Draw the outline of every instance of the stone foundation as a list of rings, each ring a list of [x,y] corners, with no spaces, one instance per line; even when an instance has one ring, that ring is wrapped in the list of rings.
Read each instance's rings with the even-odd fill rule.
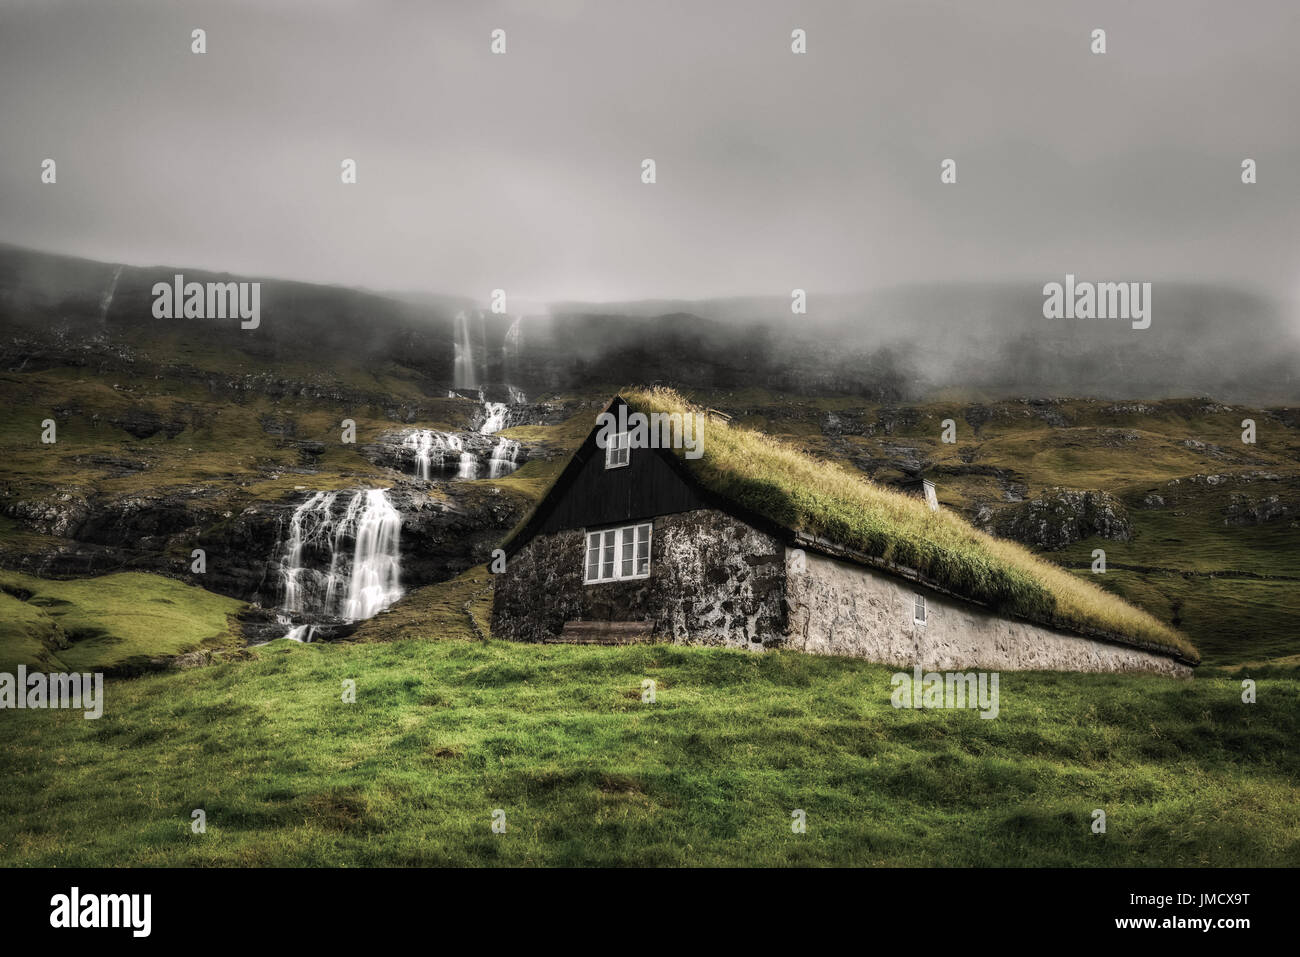
[[[650,578],[584,585],[585,534],[582,529],[537,535],[507,560],[507,570],[497,577],[492,626],[496,636],[535,642],[561,634],[565,621],[651,621],[656,641],[750,648],[778,645],[784,638],[784,551],[781,542],[716,510],[696,510],[653,519]]]

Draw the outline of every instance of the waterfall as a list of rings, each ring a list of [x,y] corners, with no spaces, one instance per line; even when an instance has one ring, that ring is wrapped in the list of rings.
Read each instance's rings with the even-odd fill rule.
[[[516,461],[520,447],[519,442],[504,437],[499,439],[492,452],[489,462],[489,478],[498,478],[511,473],[518,467]]]
[[[506,403],[494,402],[484,402],[486,417],[479,430],[483,434],[493,434],[505,428],[507,421],[508,407]]]
[[[453,387],[457,389],[462,388],[476,388],[479,384],[479,376],[473,348],[473,338],[470,331],[469,320],[465,312],[457,312],[455,320],[456,333],[453,378]]]
[[[521,315],[514,320],[508,328],[504,338],[503,351],[512,345],[516,356],[520,346],[522,333],[521,326],[523,316]]]
[[[292,625],[293,616],[309,615],[353,621],[372,617],[401,597],[399,541],[402,517],[388,499],[385,490],[365,489],[352,493],[341,516],[336,515],[340,492],[315,492],[294,510],[289,523],[287,537],[279,549],[279,570],[282,596],[281,608],[287,617],[282,623]],[[310,623],[293,626],[285,637],[309,642],[316,628]]]
[[[384,490],[367,490],[354,495],[344,522],[353,522],[355,547],[351,573],[343,609],[343,617],[353,620],[369,618],[386,608],[401,596],[399,539],[402,520],[401,514],[390,503]],[[357,508],[364,494],[364,506]]]
[[[508,328],[503,339],[502,348],[502,355],[503,367],[508,377],[515,377],[519,372],[519,358],[522,342],[522,330],[521,325],[523,317],[522,315],[515,319]],[[512,394],[511,401],[515,401]]]
[[[527,396],[523,391],[513,386],[507,385],[507,389],[510,396],[510,404],[521,405],[527,403]]]
[[[310,643],[317,630],[317,625],[305,624],[296,626],[292,626],[292,621],[285,616],[279,616],[287,619],[281,623],[291,625],[289,632],[284,637],[289,640],[304,643]]]
[[[100,323],[106,322],[108,311],[112,303],[123,267],[122,265],[118,265],[115,269],[110,284],[101,298],[100,307]]]
[[[462,451],[460,455],[457,476],[460,479],[476,479],[478,476],[478,461],[476,457],[472,452],[466,451]]]
[[[441,450],[435,447],[433,432],[426,430],[422,430],[408,435],[403,439],[403,446],[414,450],[415,474],[423,480],[429,480],[431,467],[435,454],[439,457],[438,465],[441,465]]]
[[[287,544],[281,552],[280,567],[282,596],[281,608],[290,613],[301,613],[307,610],[308,588],[315,583],[314,572],[304,565],[304,551],[310,546],[315,549],[323,544],[322,537],[331,525],[331,510],[337,493],[316,492],[295,509],[290,521]]]
[[[415,465],[414,474],[426,481],[430,480],[434,469],[442,470],[447,468],[449,455],[454,453],[456,457],[457,478],[472,479],[477,478],[478,462],[474,454],[464,448],[463,440],[458,435],[431,430],[420,430],[407,435],[403,440],[403,446],[414,451]]]

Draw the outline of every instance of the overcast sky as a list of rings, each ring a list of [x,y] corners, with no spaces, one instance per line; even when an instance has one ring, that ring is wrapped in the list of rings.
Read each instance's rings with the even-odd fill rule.
[[[494,286],[528,299],[601,299],[860,290],[916,279],[1060,279],[1067,271],[1098,280],[1218,279],[1249,282],[1290,301],[1300,295],[1300,1],[1105,2],[650,0],[455,2],[0,0],[0,240],[109,260],[174,264],[391,289],[420,289],[485,297]],[[1242,158],[1258,160],[1259,185],[1240,184]],[[359,184],[340,184],[340,160],[357,159]],[[957,160],[957,185],[940,185],[940,160]],[[58,185],[39,183],[43,158],[57,159]],[[1105,28],[1109,53],[1091,55],[1089,33]],[[808,54],[790,53],[790,31],[807,30]],[[207,54],[189,52],[193,28],[207,30]],[[507,31],[507,54],[490,54],[492,29]],[[658,183],[641,184],[640,162],[656,159]]]

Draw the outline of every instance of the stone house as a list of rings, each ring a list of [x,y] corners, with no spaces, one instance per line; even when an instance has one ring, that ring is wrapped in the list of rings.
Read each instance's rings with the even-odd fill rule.
[[[670,448],[601,448],[594,428],[532,514],[505,542],[506,568],[497,576],[491,627],[496,636],[522,641],[604,643],[659,641],[753,649],[784,648],[934,669],[1144,671],[1186,677],[1196,662],[1178,651],[1099,631],[1084,632],[1054,623],[1006,615],[957,594],[921,574],[773,522],[705,488]],[[609,409],[627,404],[617,397]]]

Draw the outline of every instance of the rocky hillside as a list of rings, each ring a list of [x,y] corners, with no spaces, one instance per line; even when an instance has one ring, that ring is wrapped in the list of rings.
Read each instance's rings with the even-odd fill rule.
[[[1146,400],[1015,398],[996,401],[905,401],[909,380],[877,353],[846,351],[842,363],[817,366],[812,351],[795,355],[760,329],[736,349],[737,316],[723,314],[705,323],[682,313],[654,318],[579,312],[533,324],[485,315],[472,329],[485,393],[455,387],[455,311],[471,305],[451,299],[418,301],[294,283],[269,283],[261,329],[153,320],[147,290],[155,273],[4,249],[0,251],[0,396],[9,411],[0,425],[0,566],[48,580],[128,572],[152,572],[245,603],[240,626],[251,640],[284,632],[280,616],[294,515],[317,493],[381,489],[401,516],[400,579],[406,593],[452,579],[482,562],[546,487],[615,389],[659,379],[736,419],[885,484],[915,489],[923,477],[936,483],[941,503],[989,531],[1025,542],[1078,574],[1091,576],[1095,549],[1105,550],[1107,571],[1094,580],[1186,632],[1211,664],[1283,658],[1300,654],[1292,622],[1300,605],[1300,410],[1234,405],[1204,398]],[[1256,423],[1255,443],[1242,442],[1243,419]],[[317,540],[307,550],[329,556],[330,542]],[[787,389],[745,387],[758,380]]]

